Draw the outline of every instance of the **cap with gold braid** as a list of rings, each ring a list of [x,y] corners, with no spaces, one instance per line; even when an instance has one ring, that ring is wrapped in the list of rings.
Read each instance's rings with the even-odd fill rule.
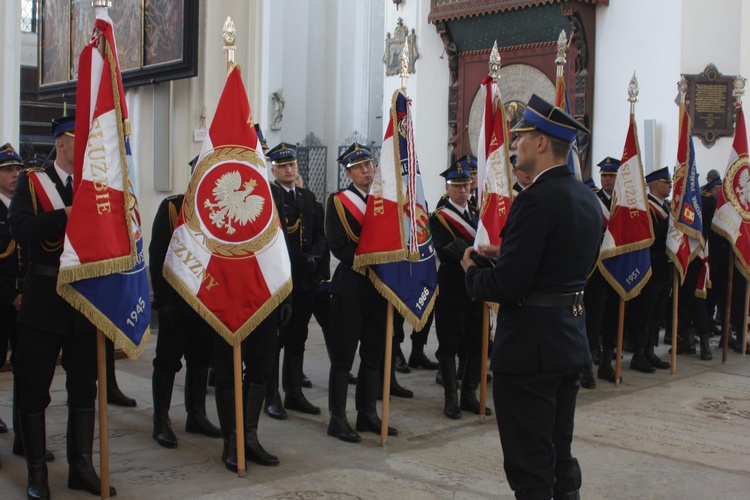
[[[587,133],[590,132],[573,117],[560,108],[552,105],[534,93],[529,101],[527,107],[521,120],[510,130],[513,132],[526,132],[537,130],[555,138],[568,142],[572,142],[576,137],[578,130]]]
[[[71,137],[75,137],[75,115],[67,115],[69,116],[64,116],[53,119],[51,123],[52,124],[51,131],[55,138],[56,138],[64,134]]]
[[[355,142],[336,160],[343,165],[347,169],[349,169],[360,164],[373,160],[370,150],[361,144]]]

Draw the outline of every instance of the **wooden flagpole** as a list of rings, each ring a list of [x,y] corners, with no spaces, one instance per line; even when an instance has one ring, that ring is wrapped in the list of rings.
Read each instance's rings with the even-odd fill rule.
[[[750,307],[750,281],[746,280],[745,298],[744,305],[744,312],[743,327],[741,343],[740,345],[741,349],[741,354],[745,356],[747,349],[748,322],[748,307]]]
[[[490,331],[489,316],[489,304],[484,301],[483,306],[482,339],[481,354],[480,386],[479,413],[481,423],[484,423],[486,410],[487,388],[488,356]]]
[[[99,411],[100,470],[100,478],[101,498],[104,500],[109,499],[109,489],[108,430],[107,382],[106,363],[106,338],[104,334],[101,330],[97,329],[97,361],[98,379]]]
[[[676,373],[677,355],[678,319],[679,284],[679,279],[676,272],[674,272],[673,277],[672,316],[672,324],[671,331],[672,329],[671,342],[672,345],[671,350],[671,368],[670,373],[672,374]]]
[[[393,304],[389,302],[387,307],[386,322],[386,332],[383,377],[382,417],[381,422],[381,446],[385,447],[387,445],[389,412],[390,391],[391,379],[390,375],[391,371],[393,331],[393,325],[394,309]]]
[[[623,340],[624,326],[625,300],[620,296],[619,309],[617,339],[615,369],[615,386],[619,386],[622,380],[621,376],[622,364],[622,352]]]

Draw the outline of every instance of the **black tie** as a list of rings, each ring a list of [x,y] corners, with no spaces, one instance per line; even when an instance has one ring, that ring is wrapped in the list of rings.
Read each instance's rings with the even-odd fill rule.
[[[68,175],[66,180],[65,187],[66,194],[69,202],[72,204],[73,198],[72,176]]]

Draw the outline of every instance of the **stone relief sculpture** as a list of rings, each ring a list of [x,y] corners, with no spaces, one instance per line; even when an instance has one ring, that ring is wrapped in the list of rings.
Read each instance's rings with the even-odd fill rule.
[[[281,123],[283,119],[283,115],[285,104],[285,100],[283,94],[283,89],[279,89],[278,91],[272,93],[272,98],[274,105],[273,115],[270,127],[271,131],[276,131],[281,130]]]

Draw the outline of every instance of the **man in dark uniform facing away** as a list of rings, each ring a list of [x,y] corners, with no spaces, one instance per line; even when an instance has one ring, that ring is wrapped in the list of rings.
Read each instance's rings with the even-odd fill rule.
[[[68,487],[100,495],[100,480],[93,467],[92,453],[97,385],[96,328],[57,294],[56,287],[66,225],[73,197],[74,116],[53,120],[56,160],[42,169],[32,169],[21,174],[16,185],[8,217],[13,237],[19,244],[28,246],[30,254],[30,271],[24,279],[21,304],[18,315],[18,352],[16,356],[15,380],[18,385],[20,424],[28,471],[28,499],[45,499],[50,497],[45,460],[45,410],[50,402],[49,390],[53,377],[58,356],[62,350],[61,362],[66,374],[68,415],[67,430]],[[115,494],[114,488],[110,488],[110,496]]]
[[[533,94],[521,121],[512,130],[518,135],[513,144],[517,157],[517,168],[532,176],[534,182],[516,197],[510,211],[501,247],[482,247],[481,251],[498,259],[494,268],[478,269],[472,259],[473,248],[466,249],[462,262],[470,295],[477,299],[501,303],[491,365],[494,374],[493,393],[507,479],[518,499],[578,499],[581,482],[581,469],[571,450],[580,367],[590,362],[582,299],[587,276],[596,262],[601,234],[602,217],[596,196],[574,176],[565,160],[578,130],[587,131],[571,116]]]

